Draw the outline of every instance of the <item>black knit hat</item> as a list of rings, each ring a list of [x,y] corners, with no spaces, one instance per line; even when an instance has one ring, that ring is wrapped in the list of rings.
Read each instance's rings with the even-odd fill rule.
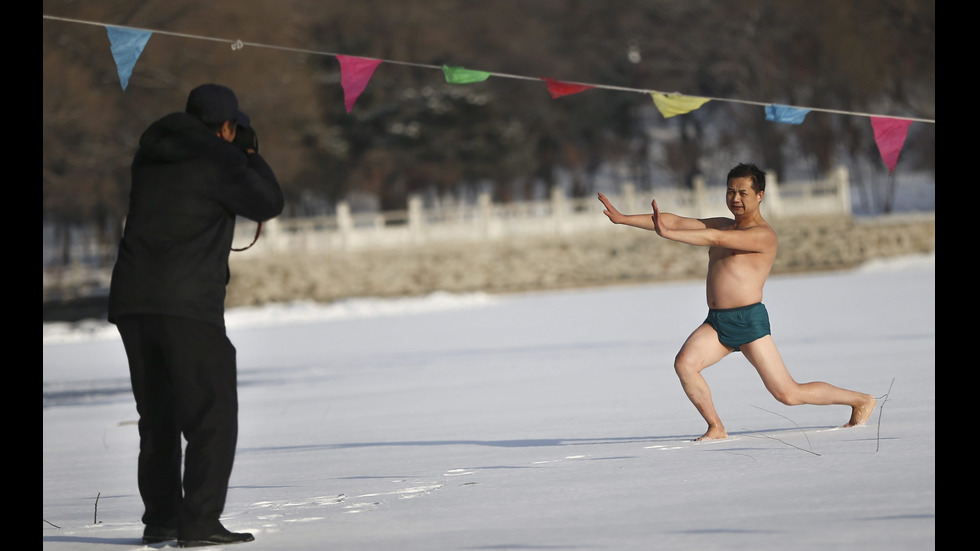
[[[189,94],[185,110],[189,114],[195,115],[207,124],[233,121],[244,127],[250,127],[250,119],[238,109],[238,101],[235,94],[230,88],[216,84],[203,84],[192,90]]]

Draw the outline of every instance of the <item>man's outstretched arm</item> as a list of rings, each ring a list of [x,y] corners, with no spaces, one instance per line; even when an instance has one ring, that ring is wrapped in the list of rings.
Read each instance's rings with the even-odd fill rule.
[[[656,232],[656,226],[653,219],[653,214],[642,214],[628,215],[620,213],[602,193],[598,193],[598,197],[605,207],[604,213],[612,223],[631,226]],[[680,216],[669,213],[660,213],[663,222],[672,229],[702,229],[714,227],[720,227],[731,223],[732,219],[724,218],[718,218],[700,219]]]
[[[734,250],[758,252],[773,250],[777,244],[776,234],[768,226],[756,226],[744,229],[731,229],[727,230],[716,227],[704,226],[700,228],[688,227],[677,227],[671,223],[672,218],[677,218],[667,213],[661,213],[654,199],[652,205],[654,213],[651,217],[654,225],[654,230],[662,237],[675,241],[697,246],[717,246]]]

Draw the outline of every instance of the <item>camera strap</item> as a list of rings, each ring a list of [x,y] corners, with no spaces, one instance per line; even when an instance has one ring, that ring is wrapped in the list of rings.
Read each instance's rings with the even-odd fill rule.
[[[251,247],[255,244],[259,237],[262,227],[262,222],[258,222],[256,230],[255,235],[251,243],[245,247],[241,248],[231,248],[232,251],[236,252],[240,252],[245,250]]]

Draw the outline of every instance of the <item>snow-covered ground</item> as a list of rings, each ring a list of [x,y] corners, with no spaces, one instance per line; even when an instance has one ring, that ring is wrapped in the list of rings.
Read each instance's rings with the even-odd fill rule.
[[[500,296],[439,294],[415,299],[353,300],[326,306],[300,304],[229,311],[229,333],[238,350],[241,430],[224,522],[232,530],[254,532],[256,540],[235,550],[490,550],[513,549],[608,550],[919,550],[935,548],[935,256],[927,255],[873,263],[852,271],[772,277],[765,290],[776,342],[797,381],[821,380],[879,396],[879,406],[866,427],[835,429],[850,416],[846,406],[784,406],[771,398],[746,360],[735,354],[704,372],[731,438],[709,443],[692,442],[706,427],[680,388],[670,364],[678,347],[705,316],[703,281]],[[94,323],[43,326],[43,549],[120,551],[140,548],[142,506],[136,489],[137,432],[124,351],[111,325]]]

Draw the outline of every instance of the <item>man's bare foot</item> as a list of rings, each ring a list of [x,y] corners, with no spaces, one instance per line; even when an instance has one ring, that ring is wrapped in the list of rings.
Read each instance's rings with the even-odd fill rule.
[[[864,425],[870,417],[876,405],[876,399],[868,394],[866,401],[860,406],[852,408],[852,414],[848,423],[842,426],[845,427],[843,428]]]
[[[700,437],[697,438],[693,441],[699,441],[714,440],[723,439],[727,438],[727,431],[722,427],[710,427],[706,433]]]

